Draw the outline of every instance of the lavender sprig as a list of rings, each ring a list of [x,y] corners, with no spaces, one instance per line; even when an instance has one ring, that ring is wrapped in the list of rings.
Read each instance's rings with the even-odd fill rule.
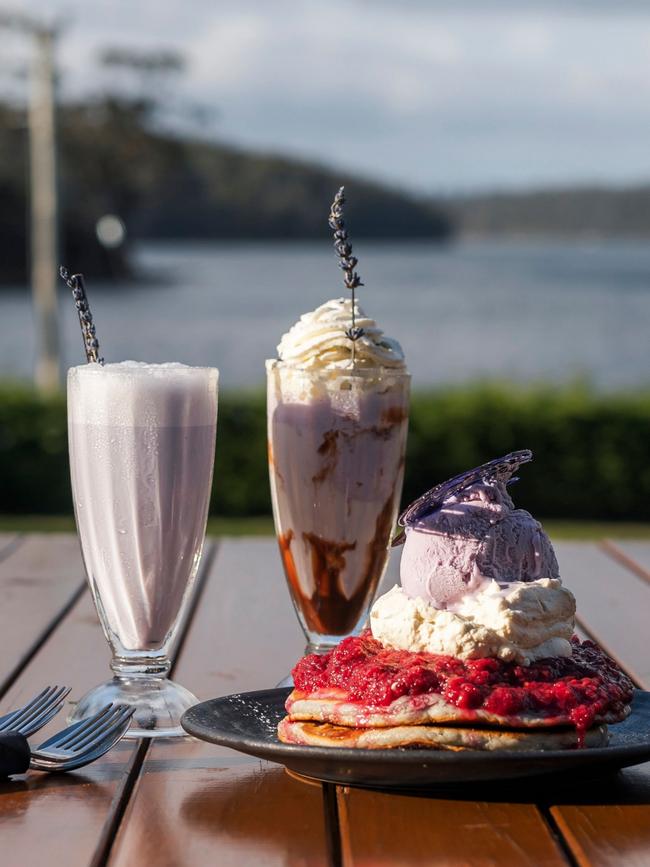
[[[59,270],[60,275],[72,292],[79,318],[87,361],[104,365],[104,359],[99,356],[99,344],[93,319],[89,306],[85,290],[83,274],[70,274],[67,268],[61,266]]]
[[[355,343],[364,333],[364,329],[356,326],[355,317],[356,289],[360,286],[364,285],[355,269],[359,262],[352,252],[352,245],[350,241],[343,217],[343,207],[345,203],[344,186],[341,186],[336,195],[331,207],[328,221],[330,227],[333,231],[334,247],[339,258],[339,266],[344,272],[344,284],[351,292],[351,327],[345,331],[345,335],[352,343],[352,364],[355,364]]]

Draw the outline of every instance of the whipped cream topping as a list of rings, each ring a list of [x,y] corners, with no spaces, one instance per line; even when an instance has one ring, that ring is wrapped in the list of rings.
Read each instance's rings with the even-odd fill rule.
[[[547,657],[572,655],[570,639],[574,629],[575,599],[558,578],[542,578],[534,581],[510,583],[504,587],[492,580],[462,599],[452,609],[438,609],[422,598],[409,596],[397,585],[374,603],[369,617],[372,635],[384,645],[403,650],[449,655],[467,659],[490,657],[526,664]]]
[[[340,298],[328,301],[313,311],[305,314],[283,336],[277,348],[279,359],[283,362],[306,368],[337,368],[350,366],[352,343],[345,333],[351,325],[351,303],[349,299]],[[355,343],[355,364],[360,367],[374,367],[405,368],[404,354],[399,343],[395,340],[386,336],[373,319],[369,318],[357,303],[355,307],[355,326],[363,329],[363,334]]]

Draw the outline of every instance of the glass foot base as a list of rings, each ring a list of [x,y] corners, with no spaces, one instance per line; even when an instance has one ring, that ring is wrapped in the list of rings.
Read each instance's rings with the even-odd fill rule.
[[[130,727],[124,737],[128,738],[157,737],[172,737],[189,736],[180,725],[180,718],[185,711],[198,702],[197,698],[185,688],[166,678],[141,676],[128,679],[117,677],[94,688],[83,696],[69,716],[69,723],[77,722],[99,711],[109,703],[124,703],[136,708]]]
[[[310,639],[305,648],[304,655],[314,654],[321,655],[332,650],[347,636],[344,635],[340,636],[320,636],[316,639],[310,636],[309,637]]]

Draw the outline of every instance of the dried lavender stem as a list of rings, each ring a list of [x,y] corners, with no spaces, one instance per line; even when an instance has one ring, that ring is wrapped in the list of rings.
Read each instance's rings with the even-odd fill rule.
[[[364,333],[363,328],[356,327],[356,288],[363,285],[358,274],[355,269],[358,261],[352,252],[352,245],[350,241],[343,217],[343,207],[345,203],[344,189],[342,185],[335,197],[331,207],[328,221],[330,227],[333,231],[334,247],[339,258],[339,266],[344,272],[343,284],[351,291],[351,327],[345,332],[346,336],[352,343],[352,364],[354,367],[356,342]]]
[[[89,363],[95,363],[104,364],[104,359],[99,356],[99,343],[96,336],[96,331],[85,290],[83,274],[70,274],[67,268],[61,266],[59,270],[60,276],[71,290],[78,313],[86,357]]]

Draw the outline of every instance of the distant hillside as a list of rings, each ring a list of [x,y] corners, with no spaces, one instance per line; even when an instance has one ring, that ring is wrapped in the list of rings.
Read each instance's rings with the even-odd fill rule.
[[[435,203],[327,168],[286,158],[251,153],[224,145],[183,139],[158,131],[150,121],[148,102],[125,102],[108,97],[99,102],[62,107],[59,116],[59,156],[62,198],[62,258],[74,268],[96,274],[120,276],[129,270],[128,248],[110,254],[100,247],[93,232],[98,218],[106,213],[117,213],[126,224],[129,239],[160,238],[211,239],[270,239],[327,238],[327,210],[340,183],[347,183],[349,196],[347,216],[354,237],[381,237],[443,240],[454,232],[450,219]],[[28,273],[25,231],[27,212],[27,145],[24,118],[8,107],[0,104],[0,282],[24,282]]]
[[[328,209],[337,187],[345,182],[349,195],[347,214],[353,237],[445,240],[459,233],[476,236],[650,237],[650,185],[622,189],[585,188],[485,194],[431,201],[330,168],[284,157],[255,153],[222,144],[177,137],[163,131],[155,124],[155,101],[140,98],[127,101],[108,95],[97,101],[63,106],[59,113],[59,156],[62,202],[61,225],[61,260],[96,277],[120,277],[130,272],[129,243],[139,239],[326,239]],[[28,147],[24,114],[0,102],[0,283],[27,283]],[[102,249],[95,236],[96,221],[107,212],[120,215],[127,227],[127,244],[115,252]]]
[[[227,146],[192,142],[178,142],[179,157],[173,170],[153,197],[143,198],[134,214],[133,228],[141,237],[232,238],[289,239],[298,238],[325,238],[329,233],[327,218],[330,203],[340,184],[345,184],[348,192],[346,214],[354,237],[446,239],[453,231],[448,217],[438,206],[391,188],[356,178],[351,174],[288,158],[250,153]]]
[[[449,212],[461,233],[471,235],[498,236],[520,236],[549,235],[571,237],[584,235],[642,237],[650,237],[650,184],[633,188],[574,188],[513,193],[495,193],[458,198],[448,201]]]

